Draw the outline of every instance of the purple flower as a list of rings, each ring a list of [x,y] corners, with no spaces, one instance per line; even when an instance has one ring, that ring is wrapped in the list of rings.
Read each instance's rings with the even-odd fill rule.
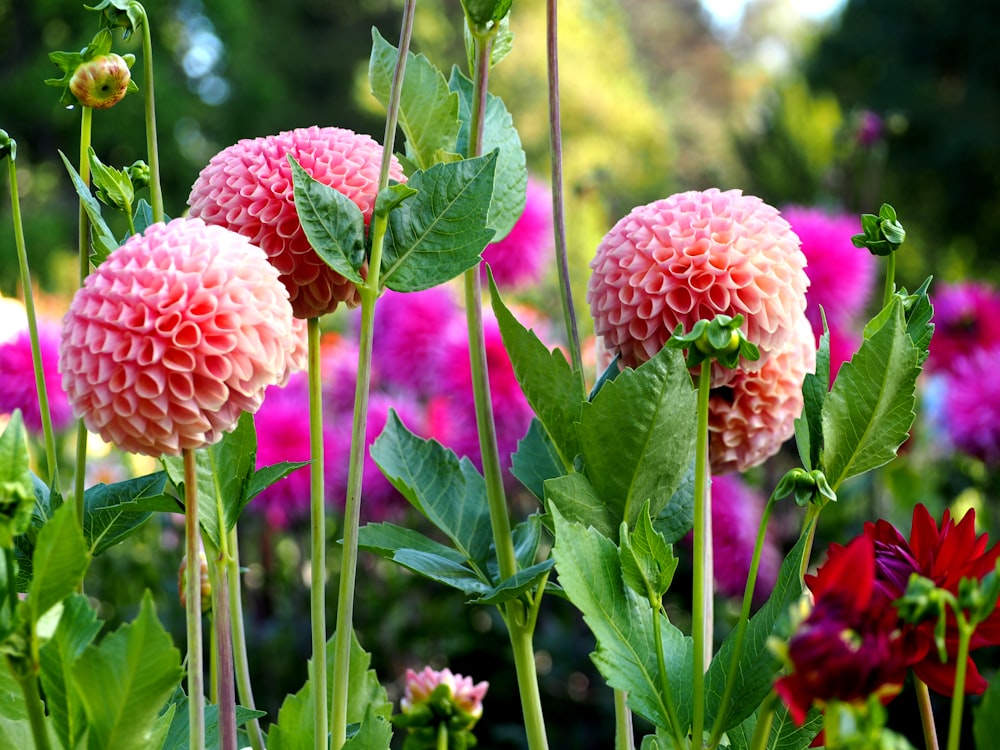
[[[957,360],[978,350],[995,346],[1000,342],[1000,292],[985,283],[963,282],[955,284],[942,284],[932,296],[935,328],[926,365],[929,370],[952,370]]]
[[[856,117],[856,126],[855,137],[857,145],[863,148],[870,148],[876,144],[883,136],[885,131],[885,124],[882,117],[870,110],[863,110]]]
[[[754,548],[759,524],[764,509],[765,499],[749,486],[736,474],[712,477],[712,527],[714,570],[715,579],[722,593],[730,597],[743,597]],[[776,581],[781,556],[772,538],[767,535],[763,548],[753,600],[759,603],[767,598]]]
[[[952,359],[948,364],[950,371],[946,374],[943,414],[947,416],[942,421],[952,444],[959,450],[992,465],[1000,464],[1000,381],[996,376],[1000,363],[1000,344],[988,349],[973,349],[968,355]]]
[[[549,260],[552,256],[554,243],[551,195],[548,186],[535,179],[528,180],[524,211],[507,236],[495,243],[488,245],[483,253],[483,260],[488,263],[498,287],[510,289],[522,288],[540,279]]]
[[[10,413],[17,409],[21,410],[26,428],[33,433],[42,433],[42,421],[32,357],[29,329],[23,328],[7,342],[0,343],[0,414]],[[73,416],[58,370],[60,327],[56,324],[40,321],[38,327],[39,341],[46,389],[53,428],[60,431],[69,426]]]

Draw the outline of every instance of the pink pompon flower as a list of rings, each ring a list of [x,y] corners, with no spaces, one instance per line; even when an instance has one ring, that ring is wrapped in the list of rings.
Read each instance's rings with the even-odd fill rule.
[[[770,358],[764,366],[755,372],[740,371],[729,385],[711,389],[709,402],[710,460],[712,472],[718,474],[734,471],[744,471],[763,462],[778,451],[783,443],[794,434],[794,420],[801,414],[803,403],[801,390],[806,374],[815,369],[815,346],[812,330],[803,315],[794,329],[796,336]]]
[[[1000,342],[987,349],[974,349],[966,355],[957,357],[949,363],[949,371],[943,375],[944,387],[943,417],[940,421],[952,445],[961,452],[976,458],[991,466],[1000,465],[1000,380],[996,379],[1000,364]]]
[[[530,178],[527,185],[526,200],[524,210],[507,236],[498,242],[487,245],[481,257],[488,263],[499,289],[519,289],[538,281],[552,256],[554,246],[552,204],[551,192],[548,187],[536,179]]]
[[[401,701],[401,709],[403,713],[410,713],[416,705],[426,702],[437,687],[442,685],[446,687],[455,707],[473,721],[481,718],[483,710],[482,702],[490,684],[485,681],[474,683],[471,677],[453,673],[447,668],[437,671],[428,666],[419,673],[407,668],[404,695]]]
[[[597,335],[603,336],[607,349],[621,354],[623,365],[635,366],[657,354],[679,324],[689,332],[697,321],[714,319],[717,314],[744,315],[743,330],[748,340],[760,347],[761,357],[757,362],[742,362],[743,369],[757,370],[792,337],[795,322],[805,309],[808,280],[798,238],[777,210],[755,197],[742,194],[739,190],[722,191],[715,189],[682,193],[636,208],[618,222],[602,240],[593,261],[587,296]],[[713,387],[731,381],[737,371],[713,367]]]
[[[861,231],[859,217],[843,213],[830,213],[822,209],[799,206],[787,206],[782,209],[782,214],[801,241],[801,248],[807,260],[806,272],[810,282],[807,298],[806,313],[815,331],[822,332],[820,308],[824,310],[831,327],[851,328],[862,315],[874,285],[878,263],[876,257],[866,250],[854,247],[851,237]]]
[[[714,567],[714,576],[721,592],[728,597],[743,597],[760,522],[766,500],[736,473],[712,477],[712,528]],[[781,556],[771,536],[767,534],[763,547],[753,599],[757,603],[762,603],[768,597],[776,582]]]
[[[31,432],[38,434],[42,432],[42,418],[39,404],[29,330],[24,328],[6,343],[0,343],[0,414],[12,413],[16,408],[21,410],[26,428]],[[38,329],[40,350],[43,367],[45,387],[53,429],[62,430],[69,426],[73,418],[72,410],[63,388],[57,366],[59,354],[60,329],[57,324],[45,321],[39,321]]]
[[[233,428],[242,412],[256,412],[268,386],[285,378],[295,345],[288,294],[263,252],[244,237],[196,219],[176,219],[167,224],[155,224],[111,253],[77,292],[64,319],[60,363],[64,387],[76,414],[82,417],[87,428],[124,450],[156,456],[209,445]]]
[[[312,248],[300,224],[294,203],[294,186],[291,168],[286,156],[291,155],[311,177],[345,194],[361,209],[367,227],[370,221],[377,192],[383,149],[373,138],[344,129],[312,126],[261,138],[242,140],[214,156],[195,181],[188,201],[191,215],[240,233],[262,248],[278,270],[288,289],[296,318],[312,318],[331,312],[342,302],[354,307],[359,302],[354,284],[328,266]],[[390,168],[390,177],[400,183],[407,179],[394,156]]]
[[[976,282],[962,282],[955,284],[941,284],[932,296],[935,330],[930,345],[930,353],[926,364],[928,371],[948,371],[952,369],[956,361],[978,350],[997,346],[1000,341],[1000,291],[986,283]]]

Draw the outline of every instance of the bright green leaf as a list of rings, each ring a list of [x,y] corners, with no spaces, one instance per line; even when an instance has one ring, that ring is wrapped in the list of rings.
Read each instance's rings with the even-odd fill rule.
[[[459,552],[427,537],[415,530],[398,526],[387,522],[367,524],[359,529],[359,547],[390,559],[397,550],[410,549],[445,558],[458,565],[464,564],[466,558]]]
[[[4,659],[0,658],[0,747],[7,748],[34,748],[34,742],[23,691]]]
[[[174,695],[168,708],[170,718],[160,750],[188,750],[190,739],[190,724],[189,701],[182,689],[178,688]],[[221,750],[221,741],[219,727],[219,706],[214,704],[207,704],[205,708],[205,750]],[[236,706],[236,727],[243,726],[252,719],[266,715],[265,712],[253,710],[240,706]]]
[[[33,476],[30,469],[30,459],[23,420],[20,410],[15,408],[0,438],[0,548],[11,549],[14,545],[15,538],[27,532],[31,525],[35,496]]]
[[[379,192],[376,198],[374,210],[374,215],[378,217],[387,217],[390,211],[412,196],[417,195],[417,191],[405,184],[401,183],[390,185]]]
[[[388,750],[393,735],[391,722],[384,716],[377,713],[372,706],[368,706],[366,711],[355,734],[347,739],[343,746],[343,750]]]
[[[39,533],[32,561],[33,576],[28,591],[28,600],[32,627],[52,607],[74,592],[83,578],[89,563],[90,555],[71,505],[66,504],[60,507]]]
[[[308,466],[310,462],[306,461],[294,462],[285,461],[263,467],[255,471],[249,478],[246,490],[246,502],[250,502],[258,495],[269,487],[288,476],[298,469]]]
[[[674,544],[687,535],[693,527],[694,511],[694,498],[695,468],[693,459],[684,475],[680,484],[666,505],[653,521],[653,525],[657,532],[662,535],[667,543]]]
[[[672,548],[654,528],[648,510],[648,503],[645,511],[640,515],[634,531],[630,533],[627,525],[623,523],[620,535],[620,562],[625,583],[638,594],[658,603],[671,584],[678,562],[674,556]]]
[[[546,509],[550,510],[554,506],[565,519],[586,527],[592,527],[609,539],[617,539],[621,518],[620,512],[601,498],[585,475],[577,471],[544,482]]]
[[[565,471],[558,452],[537,418],[533,418],[526,434],[517,444],[517,450],[512,456],[511,473],[541,502],[544,498],[544,481],[564,475]]]
[[[973,712],[973,732],[977,750],[989,750],[995,746],[996,739],[1000,736],[1000,673],[996,673],[993,678],[979,705]]]
[[[132,205],[134,198],[134,190],[127,172],[104,164],[98,157],[91,147],[88,152],[92,177],[92,182],[98,199],[127,216],[132,213]]]
[[[163,471],[127,480],[110,485],[102,484],[93,485],[85,491],[84,526],[84,538],[92,555],[97,555],[128,537],[151,517],[151,512],[137,510],[134,504],[145,498],[156,498],[162,496],[166,482],[166,475]]]
[[[110,253],[118,247],[118,243],[102,216],[100,204],[94,197],[88,187],[64,154],[60,151],[60,155],[69,174],[72,182],[90,221],[92,251],[91,260],[96,266],[105,260]]]

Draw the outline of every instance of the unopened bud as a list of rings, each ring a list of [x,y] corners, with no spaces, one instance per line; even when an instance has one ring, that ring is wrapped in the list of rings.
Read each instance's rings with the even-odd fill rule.
[[[125,95],[129,88],[131,77],[128,61],[118,54],[111,53],[96,57],[78,66],[70,81],[69,89],[83,106],[99,109],[110,108],[119,102]]]
[[[142,160],[137,160],[131,166],[127,167],[126,172],[131,182],[134,189],[140,189],[149,185],[151,178],[150,168],[146,162]]]

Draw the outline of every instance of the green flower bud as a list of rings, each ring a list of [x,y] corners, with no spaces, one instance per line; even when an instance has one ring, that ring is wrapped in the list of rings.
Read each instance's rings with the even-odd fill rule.
[[[70,91],[83,106],[99,109],[107,109],[118,103],[125,95],[129,89],[131,78],[128,61],[118,54],[110,53],[93,58],[81,64],[73,74],[69,84]]]
[[[4,130],[0,128],[0,161],[1,161],[9,156],[12,160],[16,160],[16,141]]]
[[[137,160],[130,166],[126,168],[126,172],[131,182],[134,189],[140,189],[149,185],[151,178],[150,168],[146,162],[142,160]]]

